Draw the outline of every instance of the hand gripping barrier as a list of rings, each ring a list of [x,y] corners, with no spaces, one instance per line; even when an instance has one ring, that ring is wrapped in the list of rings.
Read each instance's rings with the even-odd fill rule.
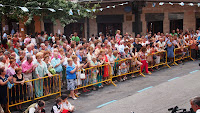
[[[111,72],[114,72],[112,73],[113,77],[114,78],[119,77],[130,74],[138,73],[142,76],[145,77],[145,76],[141,71],[141,65],[140,67],[138,63],[139,61],[135,58],[127,58],[129,59],[124,59],[115,61],[114,65],[111,67],[113,67]]]
[[[8,112],[11,113],[9,109],[11,107],[23,104],[24,103],[30,102],[36,100],[46,97],[59,94],[58,96],[61,96],[61,80],[60,75],[54,75],[51,77],[47,77],[49,76],[43,77],[40,80],[39,78],[30,80],[24,82],[24,84],[15,84],[11,89],[7,88],[7,102]]]
[[[111,82],[115,87],[116,85],[112,80],[112,75],[110,69],[111,71],[111,66],[108,64],[104,64],[106,65],[94,66],[96,67],[87,68],[83,70],[79,70],[76,72],[77,78],[77,86],[76,90],[84,88],[91,86],[96,86],[94,85],[101,86],[102,83],[110,84]],[[85,75],[85,77],[82,76]]]
[[[191,50],[189,46],[184,46],[186,47],[176,48],[174,50],[174,60],[173,64],[179,65],[175,62],[182,60],[187,59],[185,58],[189,58],[194,61],[194,60],[191,56]]]
[[[156,67],[161,66],[161,65],[166,66],[170,68],[172,68],[168,65],[167,60],[167,51],[164,50],[162,51],[151,54],[150,53],[147,57],[148,64],[148,68],[152,68]]]

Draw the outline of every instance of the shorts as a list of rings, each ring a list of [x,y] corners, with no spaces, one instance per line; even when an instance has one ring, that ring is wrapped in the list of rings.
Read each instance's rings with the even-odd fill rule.
[[[76,89],[77,84],[77,80],[75,79],[67,79],[67,90],[70,90],[71,91]]]

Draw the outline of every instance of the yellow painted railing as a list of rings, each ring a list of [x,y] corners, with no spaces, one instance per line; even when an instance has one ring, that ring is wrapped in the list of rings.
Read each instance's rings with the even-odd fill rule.
[[[174,60],[173,64],[179,65],[175,62],[188,58],[189,58],[194,61],[194,60],[191,56],[191,50],[189,46],[184,46],[186,47],[179,48],[175,48],[174,51]]]
[[[7,104],[9,112],[11,113],[9,109],[11,107],[19,105],[36,100],[46,97],[50,96],[55,95],[61,96],[61,80],[60,75],[54,75],[51,77],[47,77],[49,76],[43,77],[40,80],[39,78],[26,81],[25,81],[23,85],[21,84],[15,84],[10,90],[8,87],[7,92],[7,100],[8,100]]]

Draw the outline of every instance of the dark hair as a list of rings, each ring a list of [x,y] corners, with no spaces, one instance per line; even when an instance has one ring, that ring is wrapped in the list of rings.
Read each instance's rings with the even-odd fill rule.
[[[57,104],[63,100],[61,98],[57,98],[59,99],[56,99],[56,104]]]
[[[67,98],[69,97],[65,94],[64,93],[61,97],[62,101],[63,100]]]
[[[199,106],[200,108],[200,97],[195,97],[192,101],[192,103]]]
[[[1,67],[0,70],[0,75],[4,72],[4,68]]]
[[[82,60],[83,62],[87,61],[87,57],[83,57]]]
[[[38,106],[41,107],[43,107],[45,103],[43,100],[39,100],[38,102]]]
[[[135,53],[136,48],[132,48],[132,53]]]

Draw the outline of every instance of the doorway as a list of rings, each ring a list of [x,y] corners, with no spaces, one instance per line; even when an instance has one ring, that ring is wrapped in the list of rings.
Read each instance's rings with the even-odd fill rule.
[[[80,39],[85,37],[85,33],[84,30],[85,32],[84,27],[84,23],[72,23],[70,24],[65,26],[64,29],[64,33],[66,37],[68,37],[75,32],[77,32],[78,35]]]
[[[50,23],[44,23],[44,30],[45,30],[47,34],[54,33],[53,27],[53,23],[52,22]]]
[[[156,33],[161,32],[162,34],[163,30],[163,21],[154,21],[152,22],[148,22],[147,24],[148,32],[152,32],[153,34]]]
[[[183,19],[178,19],[180,20],[170,20],[170,32],[172,32],[172,31],[177,29],[177,28],[181,30],[183,30]]]
[[[101,32],[105,35],[108,34],[112,36],[115,36],[117,30],[120,30],[121,32],[121,34],[123,34],[122,27],[122,23],[98,23],[98,33]]]
[[[31,35],[35,34],[35,23],[33,19],[30,24],[26,25],[26,34]]]

